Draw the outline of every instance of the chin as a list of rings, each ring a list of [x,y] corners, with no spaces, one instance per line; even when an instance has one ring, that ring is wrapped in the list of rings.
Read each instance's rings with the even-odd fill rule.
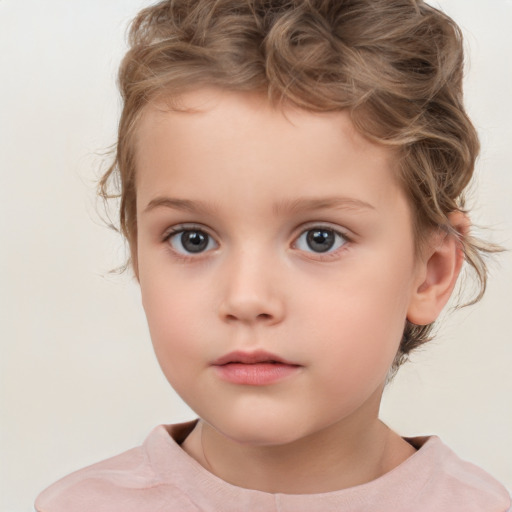
[[[276,432],[275,429],[271,429],[265,432],[258,431],[250,432],[252,431],[240,432],[220,432],[231,440],[239,444],[249,446],[269,446],[283,446],[297,441],[300,436],[290,435],[290,432],[282,433],[284,432]]]
[[[229,418],[229,421],[210,422],[206,420],[210,425],[222,435],[230,440],[243,445],[254,446],[277,446],[289,444],[310,434],[298,426],[296,421],[286,421],[285,417],[275,418],[262,417],[257,419],[253,417],[233,418]]]

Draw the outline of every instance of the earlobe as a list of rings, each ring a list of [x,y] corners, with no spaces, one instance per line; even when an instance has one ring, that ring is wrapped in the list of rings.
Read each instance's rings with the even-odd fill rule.
[[[458,234],[465,236],[469,230],[469,219],[463,212],[454,212],[449,215],[449,220],[456,233],[438,232],[433,235],[425,259],[422,263],[418,273],[418,277],[408,310],[407,319],[412,323],[418,325],[426,325],[435,321],[448,301],[453,291],[464,260],[464,255]]]

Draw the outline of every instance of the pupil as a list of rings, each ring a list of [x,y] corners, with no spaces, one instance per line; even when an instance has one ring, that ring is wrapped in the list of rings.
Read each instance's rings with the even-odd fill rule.
[[[325,252],[333,247],[335,240],[334,234],[332,231],[324,230],[313,230],[308,233],[307,238],[307,242],[310,248],[318,252]]]
[[[195,253],[200,252],[205,249],[208,244],[208,235],[199,231],[186,231],[182,233],[181,240],[183,247],[189,252]]]

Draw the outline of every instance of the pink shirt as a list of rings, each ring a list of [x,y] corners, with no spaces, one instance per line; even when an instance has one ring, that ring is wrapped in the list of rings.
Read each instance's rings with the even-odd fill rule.
[[[366,484],[334,492],[304,495],[274,494],[241,488],[227,483],[209,472],[181,449],[180,445],[194,426],[195,421],[182,424],[156,427],[141,446],[73,473],[60,480],[41,493],[36,502],[37,512],[190,512],[194,511],[229,512],[253,511],[262,512],[446,512],[507,512],[511,506],[510,496],[501,484],[480,468],[459,458],[436,436],[405,439],[418,450],[412,456],[388,473]]]

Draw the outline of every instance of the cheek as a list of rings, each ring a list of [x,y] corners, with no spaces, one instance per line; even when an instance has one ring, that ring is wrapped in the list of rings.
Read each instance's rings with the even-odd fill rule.
[[[343,362],[344,375],[339,377],[347,383],[384,378],[398,350],[405,323],[410,293],[409,279],[398,268],[386,267],[386,271],[370,272],[367,265],[360,272],[346,273],[344,277],[333,281],[340,284],[327,286],[322,293],[315,293],[310,305],[303,304],[303,309],[309,309],[311,321],[306,336],[313,336],[319,344],[319,351],[331,354],[331,358],[325,358],[326,375],[336,375],[336,366]]]
[[[199,363],[201,359],[197,344],[189,341],[202,338],[194,334],[195,324],[173,295],[166,294],[157,301],[145,300],[145,309],[154,352],[162,372],[169,383],[179,395],[183,396],[187,389],[199,380],[201,367]],[[163,305],[168,303],[169,307]]]
[[[141,283],[142,300],[156,356],[166,375],[170,372],[174,373],[180,369],[184,370],[184,362],[198,351],[197,342],[203,339],[199,334],[201,324],[200,299],[191,287],[178,286],[174,280],[170,279],[155,278],[147,276],[142,276]]]

